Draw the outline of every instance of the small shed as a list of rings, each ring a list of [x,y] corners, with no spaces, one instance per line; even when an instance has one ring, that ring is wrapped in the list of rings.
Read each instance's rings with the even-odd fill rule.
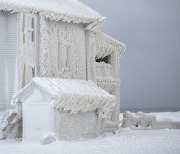
[[[16,94],[12,97],[12,103],[14,106],[19,104],[20,106],[22,103],[23,129],[23,140],[28,141],[40,141],[41,137],[47,133],[52,132],[56,134],[59,139],[67,140],[78,139],[84,139],[96,137],[98,134],[102,134],[103,120],[106,116],[102,116],[105,114],[109,114],[113,108],[116,104],[116,98],[100,88],[95,83],[91,81],[79,80],[73,80],[54,78],[40,78],[36,77],[28,84]]]

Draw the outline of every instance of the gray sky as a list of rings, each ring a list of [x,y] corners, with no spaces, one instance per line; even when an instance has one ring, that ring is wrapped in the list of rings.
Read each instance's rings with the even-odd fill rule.
[[[121,109],[145,109],[180,108],[180,0],[108,0],[80,0],[102,14],[107,17],[106,23],[103,25],[102,31],[122,42],[126,44],[127,49],[121,60]]]

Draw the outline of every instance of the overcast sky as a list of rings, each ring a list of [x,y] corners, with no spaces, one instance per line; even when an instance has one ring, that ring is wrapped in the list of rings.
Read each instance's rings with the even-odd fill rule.
[[[121,66],[121,109],[135,109],[176,108],[180,108],[180,0],[80,0],[97,11],[107,18],[106,22],[103,27],[102,31],[122,42],[126,44],[127,49],[120,62]]]

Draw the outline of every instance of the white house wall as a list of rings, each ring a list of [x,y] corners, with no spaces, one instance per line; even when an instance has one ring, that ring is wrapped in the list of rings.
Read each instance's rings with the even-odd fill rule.
[[[6,106],[5,101],[6,103],[6,72],[5,68],[6,62],[6,39],[4,39],[6,35],[6,18],[3,12],[0,12],[0,75],[1,73],[0,78],[0,105],[1,109],[5,108]]]
[[[17,72],[18,54],[18,27],[17,18],[17,14],[9,14],[8,12],[7,17],[6,27],[7,29],[6,33],[7,49],[7,84],[8,91],[7,102],[9,102],[10,103],[12,95],[16,92],[17,92],[18,88],[18,76]],[[8,106],[9,108],[9,105]]]
[[[0,80],[0,102],[1,106],[3,109],[8,108],[11,100],[12,95],[17,91],[18,87],[17,80],[18,82],[17,64],[18,52],[18,40],[17,15],[16,13],[12,14],[8,12],[5,12],[1,11],[0,16],[0,75],[1,73]]]

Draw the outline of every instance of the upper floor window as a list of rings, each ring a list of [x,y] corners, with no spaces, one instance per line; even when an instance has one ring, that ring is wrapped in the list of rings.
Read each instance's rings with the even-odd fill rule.
[[[32,29],[31,36],[31,41],[34,42],[34,18],[32,18],[31,21],[31,31]]]
[[[32,77],[35,77],[35,67],[33,67],[32,70]]]
[[[69,67],[70,63],[70,46],[68,46],[66,52],[66,58],[65,56],[66,60],[66,67]]]
[[[29,19],[28,26],[29,37],[29,41],[34,42],[35,42],[35,21],[34,17],[30,17]]]

